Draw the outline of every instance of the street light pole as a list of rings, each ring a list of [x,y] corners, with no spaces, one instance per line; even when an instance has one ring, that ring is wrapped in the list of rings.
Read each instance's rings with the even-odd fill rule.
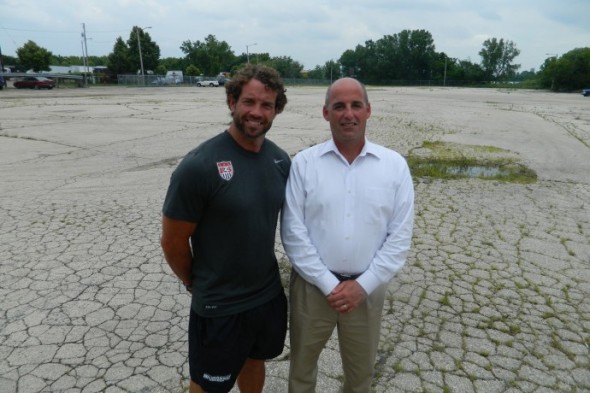
[[[250,63],[249,58],[249,48],[250,46],[254,46],[258,44],[257,43],[254,43],[246,45],[247,51],[247,61],[248,65]]]
[[[552,71],[552,77],[551,90],[553,91],[555,87],[555,80],[554,71],[552,68],[551,73]],[[554,60],[551,61],[556,61],[558,56],[558,54],[548,53],[546,53],[546,56],[550,56],[548,57]]]
[[[142,28],[138,27],[136,33],[137,35],[138,47],[140,62],[141,72],[142,84],[144,84],[144,69],[142,55],[141,44],[139,34],[140,30],[150,29],[152,27],[150,26]]]

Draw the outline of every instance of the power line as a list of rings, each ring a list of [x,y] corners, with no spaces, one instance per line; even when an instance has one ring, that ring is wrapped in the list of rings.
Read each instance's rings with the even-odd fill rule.
[[[5,29],[1,24],[0,27],[1,28],[4,30],[6,30],[6,33],[10,39],[13,43],[16,48],[17,44],[13,37],[10,34],[7,29]]]
[[[27,29],[23,29],[0,26],[3,30],[12,31],[28,32],[47,33],[70,34],[74,33],[78,33],[77,31],[63,30],[47,30]],[[109,30],[102,31],[96,30],[88,30],[89,33],[96,34],[106,34],[126,32],[129,30],[113,30],[107,31]]]
[[[3,27],[4,30],[17,31],[24,32],[28,32],[47,33],[55,33],[68,34],[75,33],[75,31],[68,31],[48,30],[41,30],[29,29],[25,29],[11,28]]]

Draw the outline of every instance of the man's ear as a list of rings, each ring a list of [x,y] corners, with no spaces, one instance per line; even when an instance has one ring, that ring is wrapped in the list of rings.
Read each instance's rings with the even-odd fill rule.
[[[231,96],[229,97],[228,98],[228,106],[232,115],[235,111],[236,106],[236,102],[234,98]]]
[[[326,121],[328,121],[328,110],[326,106],[324,105],[322,110],[323,116]]]

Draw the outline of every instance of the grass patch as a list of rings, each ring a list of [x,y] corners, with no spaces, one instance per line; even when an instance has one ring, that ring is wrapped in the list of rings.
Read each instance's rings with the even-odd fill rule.
[[[447,179],[477,178],[487,180],[494,180],[524,184],[536,182],[537,176],[535,172],[519,162],[516,156],[512,152],[492,146],[462,145],[437,141],[425,141],[421,147],[411,151],[406,159],[414,177],[427,177]]]

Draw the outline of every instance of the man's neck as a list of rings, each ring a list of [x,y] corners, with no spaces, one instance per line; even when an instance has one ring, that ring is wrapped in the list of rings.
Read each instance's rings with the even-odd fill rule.
[[[335,145],[342,156],[346,159],[349,164],[352,164],[354,161],[361,153],[365,143],[363,142],[359,144],[358,142],[350,143],[351,144],[334,141]]]
[[[263,135],[259,137],[255,138],[249,138],[245,136],[242,132],[237,129],[233,123],[232,123],[228,129],[229,135],[233,138],[236,143],[246,150],[256,153],[260,152],[261,149],[264,142],[265,136]]]

